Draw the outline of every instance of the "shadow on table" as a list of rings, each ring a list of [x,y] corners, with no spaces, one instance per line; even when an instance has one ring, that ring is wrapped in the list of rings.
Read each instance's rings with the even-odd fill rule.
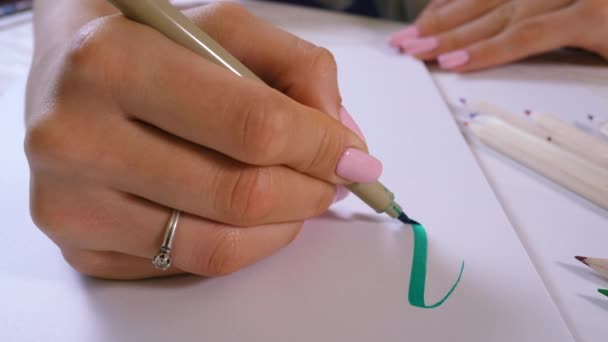
[[[589,295],[579,294],[579,298],[580,297],[608,312],[608,300],[591,296]]]

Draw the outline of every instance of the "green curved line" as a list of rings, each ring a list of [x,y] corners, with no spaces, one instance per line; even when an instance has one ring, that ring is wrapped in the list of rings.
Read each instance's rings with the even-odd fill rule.
[[[429,309],[438,307],[444,303],[453,293],[460,281],[464,268],[464,260],[463,262],[457,280],[444,297],[433,305],[426,305],[424,298],[426,278],[427,260],[427,236],[424,226],[417,224],[413,224],[412,227],[414,235],[414,248],[408,298],[410,305],[421,308],[427,308]]]

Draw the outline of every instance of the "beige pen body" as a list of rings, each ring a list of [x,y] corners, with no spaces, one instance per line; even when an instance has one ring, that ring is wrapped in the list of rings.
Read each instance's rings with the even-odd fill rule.
[[[130,19],[153,28],[182,46],[221,66],[242,77],[258,81],[263,83],[263,81],[213,39],[192,22],[166,0],[108,0],[126,16]],[[378,182],[368,184],[353,184],[346,187],[378,213],[386,213],[396,219],[401,213],[401,207],[394,201],[394,195]]]
[[[518,129],[496,117],[479,116],[470,122],[469,126],[474,135],[487,145],[528,167],[587,199],[603,208],[608,209],[608,171],[550,143]]]

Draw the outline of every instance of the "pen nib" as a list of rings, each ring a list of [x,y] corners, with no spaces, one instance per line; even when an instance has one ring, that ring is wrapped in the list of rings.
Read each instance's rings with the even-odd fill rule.
[[[417,221],[413,220],[406,215],[405,213],[401,213],[398,217],[398,221],[399,220],[405,224],[418,225],[420,225]]]

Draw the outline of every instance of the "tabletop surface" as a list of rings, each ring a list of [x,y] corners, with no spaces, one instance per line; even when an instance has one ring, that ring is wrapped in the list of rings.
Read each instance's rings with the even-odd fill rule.
[[[608,257],[608,213],[587,201],[504,157],[472,141],[471,147],[519,237],[573,335],[578,341],[599,341],[608,336],[608,326],[605,322],[608,314],[608,302],[595,294],[598,287],[608,287],[608,281],[601,279],[574,260],[573,255]],[[490,101],[517,113],[528,109],[550,112],[581,126],[587,125],[587,115],[592,114],[599,119],[608,120],[608,65],[592,58],[560,54],[531,60],[491,70],[463,75],[444,72],[431,67],[432,74],[446,101],[454,103],[461,97]],[[389,33],[399,27],[399,24],[370,19],[304,9],[290,9],[272,4],[245,2],[247,6],[256,14],[285,29],[321,45],[349,46],[362,40],[381,47]],[[27,73],[32,51],[30,15],[25,14],[7,24],[0,21],[0,92],[0,96],[15,84],[22,83]],[[2,202],[9,201],[4,193]]]

